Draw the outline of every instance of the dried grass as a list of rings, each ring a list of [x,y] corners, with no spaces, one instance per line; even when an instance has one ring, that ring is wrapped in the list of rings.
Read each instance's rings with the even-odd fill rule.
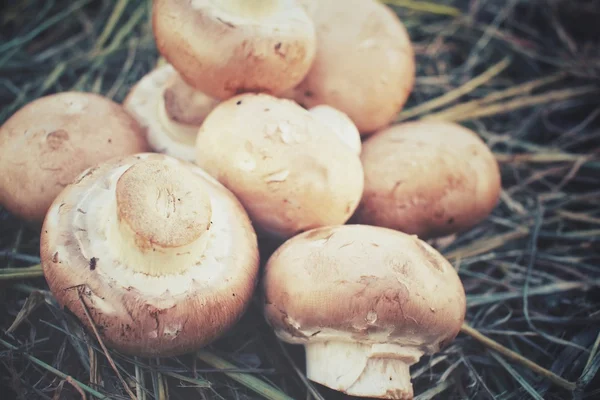
[[[454,343],[438,354],[425,358],[411,370],[417,399],[599,399],[600,383],[596,375],[600,364],[600,135],[600,10],[594,0],[443,1],[390,0],[410,31],[418,56],[418,77],[413,95],[398,119],[431,118],[459,121],[476,130],[488,143],[501,163],[504,189],[500,203],[489,218],[441,250],[457,268],[468,294],[467,323]],[[302,349],[280,343],[265,324],[256,301],[234,330],[198,354],[160,360],[133,358],[108,350],[55,303],[39,273],[38,232],[0,209],[0,384],[3,398],[32,399],[108,398],[113,399],[335,399],[344,397],[305,379]],[[71,89],[98,92],[121,102],[132,85],[158,62],[149,20],[150,1],[54,1],[26,0],[5,5],[0,21],[0,123],[24,104],[42,95]]]

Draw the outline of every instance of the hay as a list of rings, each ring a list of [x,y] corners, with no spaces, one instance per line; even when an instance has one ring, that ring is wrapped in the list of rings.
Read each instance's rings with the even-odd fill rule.
[[[459,121],[476,130],[493,149],[502,168],[504,190],[499,204],[486,222],[463,234],[442,251],[458,270],[468,294],[467,322],[458,338],[441,353],[423,359],[411,369],[417,399],[590,399],[600,397],[600,383],[596,375],[600,365],[600,172],[600,11],[595,0],[446,1],[390,0],[409,29],[418,56],[418,77],[413,95],[398,120],[432,118]],[[0,209],[0,392],[4,398],[33,399],[109,398],[114,399],[338,399],[344,396],[305,380],[302,348],[281,344],[264,323],[257,301],[234,329],[199,354],[162,360],[131,358],[105,349],[92,333],[83,331],[75,319],[58,308],[39,274],[38,233]],[[0,123],[29,101],[46,94],[73,89],[98,92],[121,102],[130,87],[159,61],[150,27],[150,1],[57,1],[24,0],[4,7],[0,22]]]

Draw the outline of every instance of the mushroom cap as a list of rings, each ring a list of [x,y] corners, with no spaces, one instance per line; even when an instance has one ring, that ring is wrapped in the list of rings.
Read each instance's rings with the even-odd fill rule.
[[[456,271],[448,261],[429,245],[416,237],[385,228],[363,225],[345,225],[332,227],[324,227],[305,232],[290,239],[274,252],[266,264],[262,283],[264,295],[266,319],[283,341],[298,344],[322,341],[352,341],[367,344],[385,343],[412,347],[427,353],[436,352],[458,334],[466,313],[466,301],[464,289]]]
[[[309,112],[318,117],[319,120],[335,131],[339,138],[357,154],[360,154],[362,145],[361,136],[358,130],[351,119],[344,113],[328,105],[319,105],[309,109]]]
[[[24,106],[10,117],[0,128],[0,202],[7,210],[25,220],[41,223],[49,206],[60,191],[85,169],[113,157],[123,156],[149,150],[140,125],[120,105],[105,97],[96,94],[75,92],[64,92],[42,97]]]
[[[439,237],[466,230],[484,220],[496,206],[501,190],[501,179],[498,164],[488,146],[472,131],[455,123],[425,120],[399,124],[383,130],[368,138],[363,144],[361,156],[365,173],[365,188],[361,203],[353,219],[357,223],[382,226],[417,235],[424,239]]]
[[[407,30],[390,8],[376,0],[332,0],[328,1],[300,0],[315,23],[317,31],[317,55],[310,70],[303,81],[291,91],[285,94],[304,106],[310,108],[320,104],[327,104],[347,114],[354,122],[362,134],[368,134],[387,126],[403,107],[413,88],[415,77],[415,56]]]
[[[218,104],[217,100],[191,88],[182,79],[172,65],[166,64],[155,69],[143,77],[138,83],[134,85],[125,99],[123,105],[128,112],[136,119],[145,130],[148,141],[153,150],[190,162],[195,161],[195,145],[196,135],[200,125],[211,110]]]
[[[104,342],[122,352],[142,356],[168,356],[186,353],[207,344],[233,325],[245,310],[256,285],[259,261],[257,239],[245,210],[232,194],[198,167],[165,155],[145,153],[109,161],[85,171],[56,198],[45,219],[41,236],[41,257],[44,274],[51,290],[59,303],[70,310],[90,329],[91,324],[83,308],[85,304]],[[201,255],[179,272],[170,272],[171,268],[179,267],[184,254],[174,250],[172,261],[161,266],[168,272],[150,274],[135,270],[146,266],[128,264],[116,256],[123,241],[110,227],[117,223],[117,218],[126,220],[139,241],[147,240],[154,251],[168,250],[193,239],[188,231],[195,227],[183,228],[207,215],[207,208],[198,205],[198,197],[187,193],[185,181],[193,190],[202,189],[212,209],[209,229],[204,231],[207,238]],[[119,210],[119,218],[109,204],[114,204],[116,195],[125,207]],[[154,207],[147,215],[139,215],[144,204]],[[135,171],[140,179],[127,180],[129,171]],[[156,170],[144,172],[146,162]],[[118,181],[126,179],[119,195]]]
[[[277,94],[289,89],[298,84],[308,72],[316,53],[316,36],[313,23],[301,7],[291,0],[268,1],[263,13],[259,11],[260,5],[246,4],[242,1],[178,0],[155,0],[153,11],[153,29],[159,51],[179,72],[190,85],[212,97],[225,99],[244,92],[261,92]]]
[[[281,99],[265,94],[243,94],[222,102],[213,110],[203,123],[197,138],[197,164],[231,190],[243,204],[257,228],[264,232],[281,237],[289,237],[299,232],[320,226],[342,224],[348,220],[355,210],[362,195],[363,174],[359,156],[341,141],[334,131],[314,115],[291,100]]]

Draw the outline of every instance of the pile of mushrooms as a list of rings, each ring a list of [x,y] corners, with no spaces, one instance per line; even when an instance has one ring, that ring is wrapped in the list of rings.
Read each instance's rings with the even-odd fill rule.
[[[466,315],[465,292],[455,268],[427,241],[465,231],[484,221],[496,206],[502,186],[498,166],[489,148],[476,133],[457,124],[424,120],[392,124],[412,91],[415,78],[414,52],[405,26],[388,7],[375,0],[254,0],[153,0],[153,33],[164,61],[135,84],[122,105],[96,94],[67,92],[43,97],[19,109],[0,129],[0,204],[22,220],[42,223],[40,251],[45,278],[59,304],[68,309],[109,347],[131,355],[162,357],[191,353],[214,341],[236,324],[255,294],[262,300],[266,321],[282,341],[305,346],[308,379],[350,395],[396,399],[413,399],[409,368],[425,354],[437,353],[455,338]],[[260,253],[274,240],[278,248],[263,259],[264,271],[260,273]]]

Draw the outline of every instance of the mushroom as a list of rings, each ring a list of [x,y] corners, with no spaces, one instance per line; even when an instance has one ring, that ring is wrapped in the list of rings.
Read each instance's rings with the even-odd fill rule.
[[[354,212],[362,195],[363,183],[363,174],[359,156],[354,149],[346,145],[332,129],[316,115],[304,109],[293,101],[274,97],[266,94],[243,94],[222,102],[209,114],[200,128],[197,138],[197,164],[218,180],[234,193],[245,207],[254,223],[261,232],[285,238],[302,231],[321,226],[345,223]]]
[[[438,352],[456,337],[465,318],[466,308],[465,290],[453,266],[428,244],[414,236],[385,228],[363,225],[344,225],[318,228],[291,238],[275,251],[266,264],[263,280],[264,308],[266,319],[280,339],[288,343],[304,345],[306,353],[306,372],[308,379],[349,395],[407,400],[414,398],[409,368],[424,355]]]
[[[363,198],[353,220],[358,223],[392,228],[427,239],[437,238],[466,230],[481,222],[489,215],[496,205],[501,192],[501,178],[497,161],[488,147],[473,131],[454,123],[449,122],[425,120],[399,124],[380,131],[363,142],[361,157],[365,173],[365,186]]]
[[[124,108],[145,128],[148,141],[153,150],[190,162],[195,161],[195,145],[196,135],[201,124],[210,111],[218,104],[218,100],[210,97],[190,87],[169,63],[153,70],[141,79],[130,91],[124,102]]]
[[[114,159],[87,170],[61,192],[49,209],[43,225],[40,248],[43,271],[50,288],[60,305],[74,313],[89,330],[94,324],[106,345],[128,354],[151,357],[173,356],[193,351],[212,341],[232,326],[246,309],[256,285],[259,261],[257,239],[247,215],[242,206],[232,194],[197,166],[165,155],[144,153],[118,159]]]
[[[215,98],[225,99],[244,92],[263,92],[275,95],[291,88],[299,83],[309,70],[316,53],[316,37],[314,25],[304,10],[293,0],[192,0],[155,0],[153,8],[153,30],[158,50],[178,71],[189,85]]]
[[[343,142],[358,154],[360,154],[362,145],[360,133],[351,119],[344,113],[328,105],[319,105],[309,109],[310,112],[334,131]]]
[[[307,108],[322,104],[327,104],[347,114],[352,120],[362,134],[369,134],[388,125],[403,107],[413,87],[415,78],[415,57],[410,38],[403,24],[390,8],[376,0],[332,0],[328,1],[302,0],[300,2],[312,18],[316,27],[318,44],[316,57],[310,70],[303,81],[293,89],[281,95],[293,99]]]
[[[120,105],[105,97],[96,94],[75,92],[64,92],[39,98],[21,108],[8,119],[0,128],[0,202],[7,210],[24,220],[35,223],[41,223],[48,208],[59,192],[86,168],[111,158],[147,151],[148,145],[140,125]]]

